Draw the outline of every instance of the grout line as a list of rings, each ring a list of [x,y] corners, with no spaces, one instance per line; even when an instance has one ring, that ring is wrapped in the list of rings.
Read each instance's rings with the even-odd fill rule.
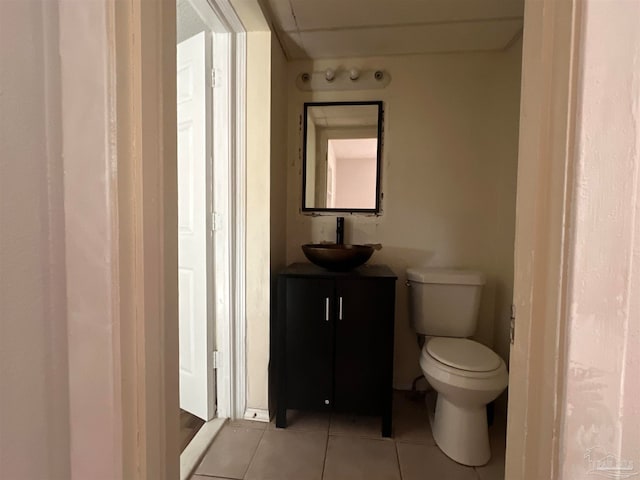
[[[504,52],[508,50],[520,40],[523,36],[523,28],[520,28],[503,48]]]
[[[328,444],[331,436],[358,438],[369,440],[374,440],[387,442],[392,440],[396,455],[396,462],[399,475],[398,479],[402,480],[405,478],[400,459],[399,444],[408,445],[415,445],[420,447],[423,452],[425,448],[430,450],[433,449],[439,451],[438,447],[432,442],[427,442],[412,440],[398,440],[394,437],[389,439],[383,438],[361,437],[348,435],[332,435],[328,433],[331,426],[331,422],[337,417],[330,413],[329,418],[329,422],[326,433],[323,461],[321,472],[321,479],[325,479],[328,456]],[[260,429],[261,432],[259,441],[253,453],[242,478],[246,480],[247,473],[255,460],[258,450],[261,446],[269,426],[264,429]],[[483,477],[477,467],[465,467],[470,469],[474,472],[473,477],[474,480],[483,480]],[[299,430],[293,431],[290,433],[298,434],[319,433],[323,430]],[[495,439],[491,437],[492,445]],[[287,431],[281,430],[282,434]],[[225,425],[226,428],[231,425]],[[450,463],[456,463],[451,460]]]
[[[324,457],[322,470],[321,475],[321,479],[324,479],[324,475],[326,466],[328,447],[328,444],[330,436],[329,434],[329,430],[327,430],[327,435],[325,444]],[[330,429],[330,424],[329,427]]]
[[[399,443],[394,440],[394,444],[396,456],[397,466],[398,464],[398,469],[400,477],[400,480],[403,480],[403,477],[402,470],[399,458],[398,444]]]
[[[257,452],[263,440],[265,432],[267,431],[266,427],[264,430],[259,430],[262,432],[260,436],[260,439],[252,455],[242,476],[243,480],[245,478],[255,458]]]

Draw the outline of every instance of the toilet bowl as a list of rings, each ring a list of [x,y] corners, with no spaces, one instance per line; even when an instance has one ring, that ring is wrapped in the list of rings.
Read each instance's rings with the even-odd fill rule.
[[[437,393],[435,412],[432,418],[432,432],[436,443],[445,454],[457,462],[468,466],[478,466],[486,464],[491,456],[488,432],[486,405],[498,397],[506,388],[508,381],[508,374],[504,361],[488,347],[469,339],[461,338],[435,337],[426,342],[421,352],[420,363],[424,376]]]

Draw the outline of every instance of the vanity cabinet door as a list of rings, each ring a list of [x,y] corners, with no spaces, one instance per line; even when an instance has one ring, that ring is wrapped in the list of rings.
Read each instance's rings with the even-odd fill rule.
[[[286,404],[288,408],[321,410],[332,408],[333,347],[332,342],[333,324],[332,311],[334,307],[334,283],[331,279],[311,278],[287,278],[286,285],[285,357],[285,366]]]
[[[380,415],[390,410],[392,389],[393,341],[393,324],[395,289],[395,281],[390,279],[364,278],[337,279],[336,288],[336,301],[337,305],[335,347],[335,410],[372,415]]]

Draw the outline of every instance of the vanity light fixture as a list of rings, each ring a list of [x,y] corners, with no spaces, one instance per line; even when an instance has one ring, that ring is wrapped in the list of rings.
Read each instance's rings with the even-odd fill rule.
[[[322,71],[316,72],[303,72],[299,74],[296,79],[296,84],[299,90],[305,91],[340,90],[360,90],[381,89],[386,87],[390,83],[391,79],[389,73],[381,69],[373,70],[361,70],[357,67],[353,67],[348,69],[340,68],[328,68]]]

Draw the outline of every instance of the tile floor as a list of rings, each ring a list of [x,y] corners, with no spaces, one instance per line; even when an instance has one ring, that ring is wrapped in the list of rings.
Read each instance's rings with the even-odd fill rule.
[[[488,465],[476,468],[462,466],[447,458],[434,443],[429,426],[425,403],[409,400],[405,392],[396,392],[394,399],[394,439],[383,439],[380,435],[380,422],[378,418],[289,412],[288,429],[276,429],[274,424],[244,421],[229,422],[218,435],[193,476],[193,480],[432,480],[504,480],[504,428],[495,425],[490,428],[493,456]]]

